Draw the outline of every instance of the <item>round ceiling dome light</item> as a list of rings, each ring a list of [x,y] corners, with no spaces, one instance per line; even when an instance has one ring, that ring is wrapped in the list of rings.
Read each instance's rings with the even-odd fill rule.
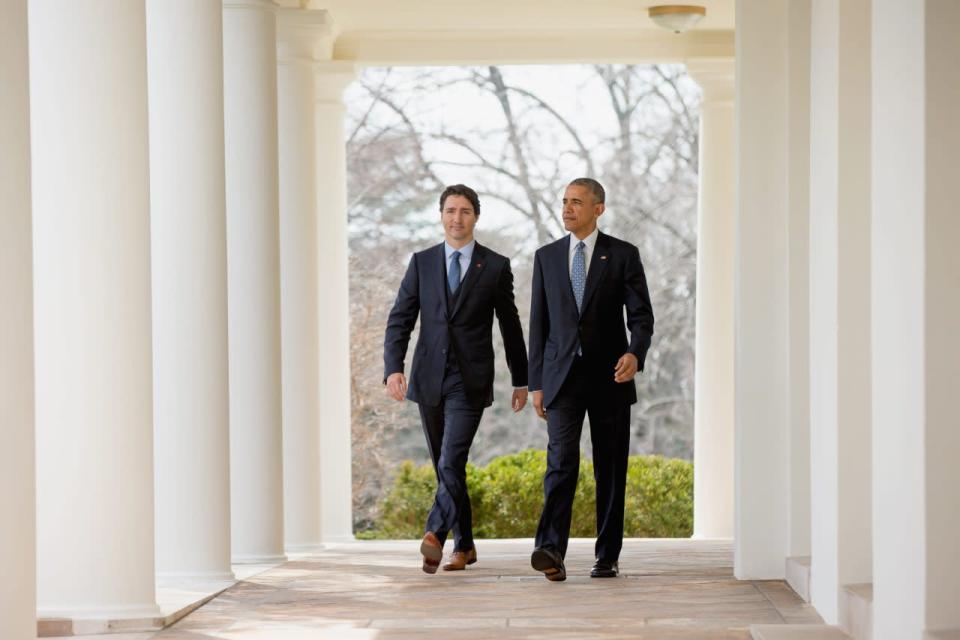
[[[658,25],[675,33],[681,33],[695,26],[706,14],[706,8],[702,6],[690,5],[661,5],[648,8],[648,15]]]

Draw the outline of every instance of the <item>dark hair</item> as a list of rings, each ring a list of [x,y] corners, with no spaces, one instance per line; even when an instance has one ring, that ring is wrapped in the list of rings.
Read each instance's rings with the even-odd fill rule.
[[[588,188],[591,192],[596,203],[605,203],[605,191],[602,185],[597,181],[591,178],[577,178],[569,183],[569,187],[574,185]]]
[[[442,213],[445,201],[448,196],[455,195],[461,196],[466,198],[471,202],[476,216],[479,217],[480,213],[480,205],[478,196],[476,192],[468,186],[460,184],[447,186],[442,193],[439,200],[440,210]]]

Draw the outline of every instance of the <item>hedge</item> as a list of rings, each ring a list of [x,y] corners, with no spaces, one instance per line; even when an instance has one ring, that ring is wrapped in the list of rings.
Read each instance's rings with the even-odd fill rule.
[[[467,479],[473,512],[474,534],[476,538],[513,538],[534,536],[543,502],[543,478],[546,467],[546,451],[527,450],[522,452],[497,458],[484,467],[467,464]],[[693,466],[689,461],[652,456],[630,456],[628,466],[625,507],[625,537],[688,537],[692,534],[693,516]],[[417,465],[407,460],[400,467],[391,488],[380,504],[380,516],[373,530],[357,532],[357,537],[367,539],[414,539],[422,536],[424,523],[436,490],[436,478],[431,464]],[[592,461],[582,459],[574,503],[571,537],[595,537],[595,486]]]

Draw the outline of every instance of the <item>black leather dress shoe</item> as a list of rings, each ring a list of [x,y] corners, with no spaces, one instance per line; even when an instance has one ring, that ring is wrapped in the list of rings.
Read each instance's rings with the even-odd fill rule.
[[[533,552],[531,558],[531,564],[532,568],[543,573],[548,581],[564,581],[566,578],[566,573],[562,558],[558,552],[551,548],[538,547]]]
[[[616,561],[612,562],[601,560],[597,560],[591,570],[590,575],[591,578],[611,578],[618,577],[619,573],[618,563]]]

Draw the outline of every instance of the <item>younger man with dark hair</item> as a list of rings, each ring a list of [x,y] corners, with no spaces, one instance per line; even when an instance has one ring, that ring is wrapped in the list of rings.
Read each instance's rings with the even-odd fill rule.
[[[513,383],[512,408],[516,413],[526,404],[527,362],[523,333],[513,296],[513,279],[509,259],[475,242],[473,233],[481,207],[475,190],[460,184],[447,187],[439,199],[445,242],[413,255],[389,316],[385,334],[384,353],[385,368],[384,379],[388,393],[399,402],[405,397],[419,405],[422,424],[438,479],[438,487],[421,545],[422,571],[436,573],[446,537],[452,531],[455,539],[454,550],[443,570],[461,570],[478,559],[472,535],[472,516],[467,492],[465,464],[484,409],[493,401],[494,357],[492,342],[493,315],[497,316]],[[420,332],[413,358],[409,387],[403,372],[409,338],[419,315]]]

